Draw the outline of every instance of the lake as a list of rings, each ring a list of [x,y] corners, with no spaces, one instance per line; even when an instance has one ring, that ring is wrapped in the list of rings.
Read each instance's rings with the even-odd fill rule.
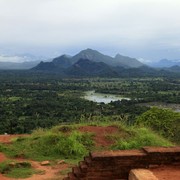
[[[84,98],[90,101],[93,101],[99,103],[103,102],[103,103],[107,104],[111,102],[112,101],[116,101],[120,100],[121,101],[123,99],[130,100],[130,98],[123,97],[118,95],[110,94],[101,93],[97,93],[94,91],[86,91],[85,94]]]

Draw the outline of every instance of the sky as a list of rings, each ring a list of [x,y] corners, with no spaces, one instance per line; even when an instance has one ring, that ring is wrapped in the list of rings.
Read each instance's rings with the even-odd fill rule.
[[[180,59],[180,0],[0,0],[0,62],[5,57],[28,53],[36,56],[51,57],[55,57],[64,54],[68,54],[73,55],[84,49],[88,48],[95,49],[107,55],[114,56],[118,53],[128,56],[137,58],[143,61],[156,61],[164,58],[173,59]]]

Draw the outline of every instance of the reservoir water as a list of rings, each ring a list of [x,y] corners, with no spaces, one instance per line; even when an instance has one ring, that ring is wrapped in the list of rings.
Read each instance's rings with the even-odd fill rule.
[[[123,97],[118,95],[110,94],[101,93],[97,93],[94,91],[86,91],[85,94],[84,98],[90,101],[93,101],[99,103],[103,102],[103,103],[107,104],[111,102],[112,101],[116,101],[120,100],[121,101],[123,99],[130,100],[130,98]]]

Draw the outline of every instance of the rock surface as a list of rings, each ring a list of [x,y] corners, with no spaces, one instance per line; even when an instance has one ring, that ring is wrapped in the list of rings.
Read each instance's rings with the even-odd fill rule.
[[[131,169],[129,176],[129,180],[158,180],[158,179],[150,170],[144,169],[133,169],[132,171]]]
[[[43,166],[50,165],[50,162],[48,161],[42,161],[41,164]]]

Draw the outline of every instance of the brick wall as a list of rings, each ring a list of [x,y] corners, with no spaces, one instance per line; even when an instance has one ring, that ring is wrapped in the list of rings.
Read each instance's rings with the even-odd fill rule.
[[[128,150],[110,151],[96,152],[90,153],[90,155],[86,157],[85,157],[83,161],[79,162],[79,166],[73,168],[71,173],[69,173],[67,178],[63,179],[66,180],[123,180],[128,179],[128,175],[131,169],[142,168],[147,168],[162,165],[172,164],[173,165],[180,164],[180,147],[145,147],[140,150]]]

